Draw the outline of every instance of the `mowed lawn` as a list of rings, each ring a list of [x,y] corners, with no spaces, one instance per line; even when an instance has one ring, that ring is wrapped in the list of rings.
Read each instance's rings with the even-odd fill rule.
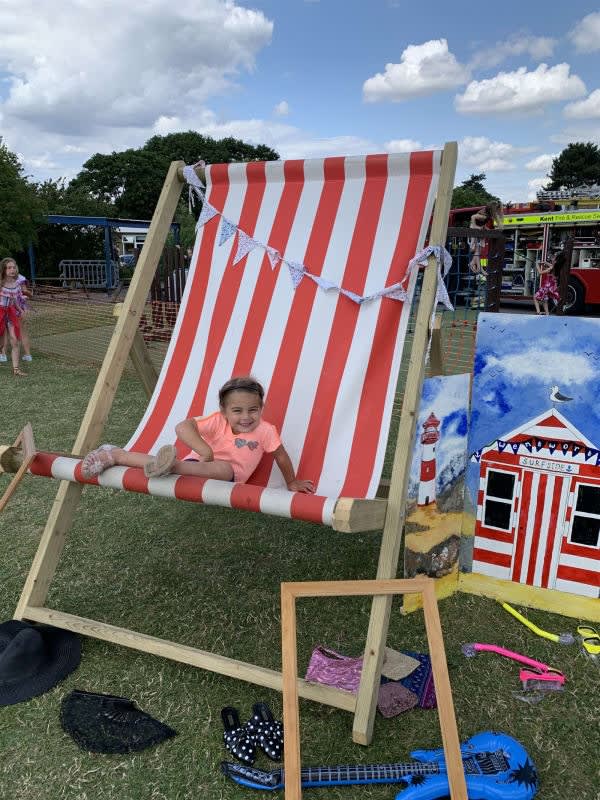
[[[90,487],[86,488],[47,601],[50,607],[137,630],[275,669],[281,668],[279,587],[280,581],[375,577],[380,533],[348,535],[310,524]],[[137,651],[85,638],[81,667],[53,690],[26,703],[0,708],[0,798],[11,800],[163,800],[265,798],[273,794],[240,788],[221,775],[219,763],[228,756],[222,743],[221,707],[233,704],[246,719],[254,702],[265,699],[280,716],[280,694]],[[457,593],[439,604],[461,740],[481,730],[498,729],[520,740],[540,770],[540,800],[598,800],[599,704],[600,666],[584,656],[579,645],[561,646],[534,635],[491,600]],[[24,423],[31,421],[39,449],[70,450],[97,376],[97,368],[78,366],[38,354],[35,349],[28,379],[15,380],[6,365],[0,366],[0,443],[11,443]],[[407,761],[411,749],[441,747],[437,712],[414,710],[388,720],[377,715],[373,743],[365,748],[351,743],[352,715],[307,701],[301,702],[303,764],[320,766]],[[60,700],[74,688],[126,696],[179,732],[176,737],[153,748],[128,756],[90,754],[81,750],[59,725]],[[12,616],[58,486],[55,481],[27,476],[0,519],[0,619]],[[312,647],[322,643],[353,656],[361,654],[370,608],[369,598],[300,601],[298,615],[300,673],[304,674]],[[524,653],[566,672],[566,689],[532,705],[514,696],[520,689],[518,664],[488,653],[467,660],[460,651],[463,642],[490,642]],[[124,443],[146,405],[139,381],[128,371],[123,378],[108,422],[105,441]],[[389,643],[398,650],[427,651],[422,612],[401,615],[399,601],[394,602]],[[304,797],[388,799],[397,795],[400,785],[306,789]],[[547,631],[575,633],[578,620],[526,609],[527,616]],[[261,755],[255,765],[268,770],[276,766]],[[0,475],[0,491],[7,485],[10,476]]]

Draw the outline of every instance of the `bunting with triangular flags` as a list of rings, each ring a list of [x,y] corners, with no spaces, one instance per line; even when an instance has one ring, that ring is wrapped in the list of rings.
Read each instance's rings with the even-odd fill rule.
[[[254,239],[239,229],[238,230],[238,243],[236,253],[232,262],[234,266],[259,244]]]
[[[520,444],[520,442],[512,442],[514,443],[510,443],[511,448],[514,454],[517,454],[519,450]]]
[[[218,214],[222,219],[218,245],[221,246],[237,232],[238,241],[235,255],[231,264],[236,265],[254,248],[261,247],[267,254],[273,270],[282,262],[288,266],[294,290],[298,287],[304,277],[310,277],[325,291],[335,290],[360,305],[366,302],[382,298],[403,301],[407,300],[406,284],[412,272],[420,265],[427,265],[430,256],[434,257],[437,265],[438,281],[436,303],[442,303],[449,311],[453,309],[443,277],[446,276],[452,264],[452,257],[445,248],[439,245],[429,245],[414,256],[410,261],[402,281],[368,295],[362,295],[342,287],[320,276],[313,275],[304,264],[285,260],[279,251],[267,244],[259,242],[222,215],[217,209],[205,200],[204,188],[193,167],[187,166],[183,168],[183,175],[189,186],[190,210],[195,195],[204,203],[196,225],[196,231]]]
[[[292,282],[294,290],[298,287],[302,280],[305,274],[303,265],[293,262],[284,262],[287,264]]]
[[[231,222],[224,217],[222,217],[221,227],[219,241],[219,246],[221,246],[232,236],[236,233],[237,229],[234,223]]]

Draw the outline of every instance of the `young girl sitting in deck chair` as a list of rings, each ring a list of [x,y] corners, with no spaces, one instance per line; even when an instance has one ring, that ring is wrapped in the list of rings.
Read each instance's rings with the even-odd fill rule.
[[[282,443],[275,427],[262,419],[264,391],[260,383],[250,377],[235,377],[226,382],[219,392],[220,410],[206,417],[190,418],[178,423],[175,430],[178,437],[189,449],[182,459],[178,459],[175,445],[163,445],[155,456],[126,450],[110,445],[103,445],[87,454],[82,461],[82,475],[89,480],[113,465],[143,468],[146,477],[157,477],[171,473],[245,483],[253,473],[265,452],[272,453],[290,491],[314,493],[313,481],[298,479],[289,456]]]

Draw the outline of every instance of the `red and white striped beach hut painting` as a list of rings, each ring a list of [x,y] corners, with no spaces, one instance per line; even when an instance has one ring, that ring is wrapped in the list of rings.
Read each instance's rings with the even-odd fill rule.
[[[476,573],[542,588],[554,589],[594,598],[600,597],[600,448],[593,444],[559,412],[552,408],[502,437],[471,457],[481,461],[472,570]]]

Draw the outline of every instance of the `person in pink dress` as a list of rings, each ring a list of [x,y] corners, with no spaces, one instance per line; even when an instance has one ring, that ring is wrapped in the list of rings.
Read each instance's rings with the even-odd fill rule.
[[[177,424],[175,429],[178,439],[189,449],[178,459],[175,446],[170,444],[162,446],[155,455],[129,451],[110,445],[103,445],[87,454],[82,461],[82,473],[85,478],[94,477],[113,465],[143,468],[146,477],[158,477],[170,473],[246,483],[256,469],[264,453],[272,453],[289,491],[314,493],[313,481],[298,479],[289,456],[274,425],[262,419],[264,391],[260,383],[250,377],[235,377],[226,382],[219,392],[219,410],[207,416],[188,418]]]
[[[558,252],[550,261],[542,261],[536,264],[537,271],[540,276],[540,285],[533,298],[537,314],[541,314],[540,302],[543,304],[544,314],[549,315],[549,302],[551,299],[554,304],[560,303],[560,294],[558,286],[559,279],[564,260],[564,253]]]

